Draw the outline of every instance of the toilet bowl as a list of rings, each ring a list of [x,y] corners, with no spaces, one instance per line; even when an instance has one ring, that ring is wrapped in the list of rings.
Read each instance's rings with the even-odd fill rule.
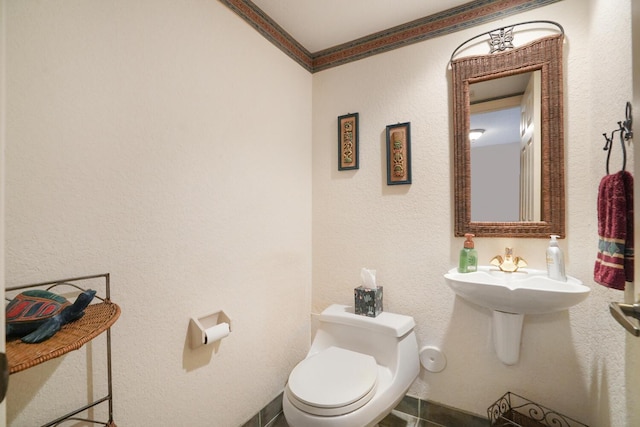
[[[385,312],[374,318],[354,314],[352,306],[332,305],[319,314],[317,331],[307,356],[291,371],[283,396],[283,411],[290,427],[358,427],[373,426],[388,414],[402,399],[419,372],[419,355],[414,329],[415,323],[412,317]]]

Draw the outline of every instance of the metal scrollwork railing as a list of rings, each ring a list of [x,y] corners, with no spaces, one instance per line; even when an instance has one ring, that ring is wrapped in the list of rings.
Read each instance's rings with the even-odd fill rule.
[[[542,406],[512,392],[508,392],[487,409],[491,427],[500,426],[509,426],[526,427],[533,426],[564,427],[589,427],[581,423],[554,410]]]
[[[493,53],[497,51],[504,51],[508,49],[512,49],[514,47],[513,42],[514,37],[513,34],[513,27],[506,28],[500,28],[497,32],[489,33],[490,39],[489,43],[490,47],[490,53]]]
[[[558,23],[553,21],[543,20],[533,20],[514,24],[510,26],[497,28],[477,35],[461,43],[453,52],[450,59],[452,61],[456,55],[462,48],[470,42],[484,36],[489,36],[489,46],[490,54],[501,52],[514,48],[514,28],[518,26],[532,24],[549,24],[555,26],[560,33],[564,34],[564,28]]]

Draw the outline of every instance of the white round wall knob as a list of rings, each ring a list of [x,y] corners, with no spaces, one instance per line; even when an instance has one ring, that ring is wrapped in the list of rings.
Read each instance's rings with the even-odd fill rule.
[[[421,363],[424,368],[431,372],[438,373],[445,369],[446,365],[446,358],[443,352],[439,348],[432,346],[426,346],[421,349],[419,354]]]

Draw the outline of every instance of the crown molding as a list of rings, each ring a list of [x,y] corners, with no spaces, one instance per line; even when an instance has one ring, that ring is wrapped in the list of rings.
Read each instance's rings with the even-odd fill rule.
[[[314,73],[433,38],[458,31],[561,1],[562,0],[478,0],[394,27],[339,45],[313,53],[306,49],[250,0],[218,0],[236,13],[272,43],[307,70]]]
[[[307,70],[313,72],[313,65],[312,54],[267,15],[250,0],[218,0],[232,10],[267,39]]]

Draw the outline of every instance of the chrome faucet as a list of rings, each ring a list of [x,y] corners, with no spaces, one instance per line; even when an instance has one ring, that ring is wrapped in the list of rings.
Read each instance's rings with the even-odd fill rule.
[[[515,272],[520,268],[525,267],[529,264],[522,258],[513,256],[513,249],[509,247],[505,248],[505,253],[504,258],[500,255],[496,255],[491,259],[490,264],[498,267],[501,271],[510,272]]]

